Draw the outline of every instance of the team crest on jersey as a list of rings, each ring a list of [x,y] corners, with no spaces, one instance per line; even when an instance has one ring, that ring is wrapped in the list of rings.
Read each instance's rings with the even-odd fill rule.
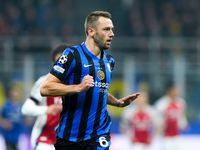
[[[66,63],[67,61],[67,56],[64,54],[62,54],[59,59],[58,62],[62,64]]]
[[[97,74],[98,78],[101,80],[103,80],[105,77],[105,75],[103,71],[101,70],[99,70]]]
[[[111,72],[111,67],[110,63],[107,63],[107,67],[110,72]]]

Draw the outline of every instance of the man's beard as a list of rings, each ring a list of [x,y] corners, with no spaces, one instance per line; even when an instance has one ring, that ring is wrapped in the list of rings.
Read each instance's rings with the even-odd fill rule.
[[[99,48],[101,50],[106,50],[110,47],[106,46],[106,43],[103,42],[103,38],[99,35],[98,31],[94,36],[93,38],[95,43]]]

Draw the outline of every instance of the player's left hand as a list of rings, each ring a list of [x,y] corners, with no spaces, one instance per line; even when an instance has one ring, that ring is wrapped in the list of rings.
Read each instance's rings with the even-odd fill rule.
[[[48,107],[46,113],[47,115],[51,115],[56,116],[62,109],[62,105],[60,104],[53,104],[49,106]]]
[[[128,105],[134,101],[136,98],[137,100],[137,97],[141,94],[139,93],[135,93],[135,94],[127,96],[123,98],[122,98],[118,101],[118,105],[116,106],[120,107],[124,107]]]

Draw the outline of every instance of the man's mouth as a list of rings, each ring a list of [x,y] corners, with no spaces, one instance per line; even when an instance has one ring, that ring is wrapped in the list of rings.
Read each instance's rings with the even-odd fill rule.
[[[111,38],[110,40],[107,40],[107,43],[111,44],[111,40],[112,42]]]

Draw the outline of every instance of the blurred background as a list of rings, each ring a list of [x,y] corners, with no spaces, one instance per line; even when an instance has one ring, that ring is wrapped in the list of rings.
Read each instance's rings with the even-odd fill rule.
[[[65,42],[77,45],[85,40],[84,25],[84,21],[86,17],[91,11],[100,10],[109,11],[112,15],[112,19],[115,27],[114,31],[115,35],[111,47],[107,52],[115,58],[116,62],[112,77],[113,82],[110,85],[110,93],[120,98],[128,94],[137,92],[140,86],[144,87],[148,90],[150,98],[150,104],[154,104],[156,100],[165,94],[165,84],[169,81],[173,81],[179,87],[181,96],[186,100],[187,106],[187,116],[189,123],[188,128],[182,132],[183,136],[189,141],[200,140],[200,108],[199,110],[200,102],[199,98],[200,88],[200,1],[198,0],[105,0],[86,0],[82,1],[78,0],[23,0],[19,1],[11,0],[0,0],[0,103],[1,109],[9,96],[10,87],[13,82],[20,84],[21,92],[21,103],[29,96],[30,90],[34,82],[41,76],[49,72],[52,65],[50,54],[50,49],[57,44]],[[108,107],[109,111],[113,121],[111,132],[114,136],[120,136],[119,126],[120,116],[123,109]],[[31,130],[31,122],[22,133],[26,134],[22,138],[28,137]],[[0,147],[3,147],[3,136],[1,136],[1,142]],[[119,138],[113,138],[113,148],[115,144],[114,140]],[[20,150],[28,150],[22,146]]]

